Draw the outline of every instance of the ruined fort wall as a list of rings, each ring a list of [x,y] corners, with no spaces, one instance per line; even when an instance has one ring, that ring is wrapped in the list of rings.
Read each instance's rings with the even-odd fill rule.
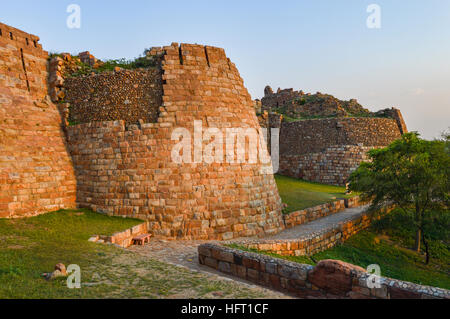
[[[352,145],[373,146],[388,145],[394,140],[400,138],[401,135],[395,120],[386,118],[334,118],[330,119],[305,120],[289,123],[283,122],[280,134],[280,153],[288,155],[297,155],[313,153],[318,153],[331,146],[340,145]]]
[[[345,185],[351,172],[359,166],[361,162],[368,159],[367,152],[371,149],[387,146],[402,135],[395,119],[388,118],[335,118],[328,119],[307,120],[289,123],[283,122],[280,134],[280,173],[284,175],[316,182],[337,185]]]
[[[275,94],[270,87],[266,87],[265,92],[265,96],[261,99],[262,105],[262,111],[270,111],[277,108],[282,106],[291,101],[304,95],[303,91],[294,91],[291,87],[291,89],[278,90]]]
[[[68,138],[77,174],[78,187],[77,200],[80,206],[89,207],[108,214],[141,218],[149,221],[150,230],[154,235],[171,238],[198,239],[227,239],[278,232],[284,227],[281,216],[281,202],[273,176],[265,173],[261,164],[236,163],[175,163],[170,156],[173,148],[178,141],[171,140],[173,129],[184,128],[193,133],[194,121],[201,121],[203,128],[216,127],[225,135],[226,128],[240,127],[259,128],[252,101],[234,64],[228,60],[223,49],[196,45],[175,45],[153,50],[153,54],[164,54],[163,68],[163,102],[157,123],[141,123],[137,125],[125,125],[125,121],[89,123],[68,127]]]
[[[28,216],[75,206],[75,180],[71,161],[66,148],[64,135],[61,129],[61,119],[55,105],[45,98],[47,94],[47,52],[43,51],[38,37],[0,23],[0,208],[0,217],[15,217]]]
[[[369,147],[350,145],[336,145],[325,149],[321,152],[297,155],[284,155],[280,156],[280,174],[319,183],[342,186],[346,184],[351,173],[358,168],[361,162],[368,160],[367,152],[376,147]]]

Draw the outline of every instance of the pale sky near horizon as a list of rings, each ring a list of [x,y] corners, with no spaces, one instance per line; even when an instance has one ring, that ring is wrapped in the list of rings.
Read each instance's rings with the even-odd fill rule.
[[[355,98],[368,109],[375,110],[394,106],[400,108],[410,130],[419,131],[423,137],[431,139],[450,127],[450,0],[340,0],[299,0],[295,1],[237,0],[220,1],[212,0],[171,1],[135,0],[126,1],[50,0],[25,0],[1,1],[0,21],[39,36],[46,51],[78,53],[87,50],[99,58],[132,58],[141,54],[145,48],[167,45],[173,42],[206,44],[225,48],[227,54],[237,66],[253,98],[262,98],[264,88],[268,83],[275,91],[278,87],[300,89],[306,92],[330,93],[341,99]],[[381,29],[369,29],[366,25],[368,4],[379,4],[381,11]],[[68,4],[78,4],[81,9],[81,29],[69,29],[65,23],[69,15],[66,11]]]

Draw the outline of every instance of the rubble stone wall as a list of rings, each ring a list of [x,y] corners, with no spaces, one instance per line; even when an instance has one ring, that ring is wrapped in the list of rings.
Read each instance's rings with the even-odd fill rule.
[[[372,147],[390,144],[392,141],[401,137],[400,132],[395,120],[386,118],[335,118],[333,119],[325,119],[305,120],[289,123],[283,122],[280,135],[280,152],[284,155],[298,155],[322,152],[326,148],[337,145],[360,145],[368,147]]]
[[[87,123],[95,121],[107,121],[124,120],[128,123],[137,123],[140,119],[147,123],[157,122],[159,110],[162,104],[162,77],[161,70],[154,68],[149,69],[127,70],[121,70],[117,72],[107,72],[95,75],[67,78],[64,81],[65,96],[64,101],[70,104],[70,113],[69,120],[73,123]]]
[[[82,206],[113,215],[136,217],[149,221],[149,231],[154,235],[168,238],[199,239],[226,239],[275,233],[284,228],[281,212],[281,201],[273,175],[263,168],[271,168],[271,165],[225,162],[208,164],[204,162],[178,164],[172,160],[171,153],[178,140],[172,140],[172,133],[177,128],[184,128],[194,136],[194,121],[201,121],[203,128],[217,128],[225,136],[227,128],[259,128],[252,101],[235,65],[227,58],[223,49],[206,46],[182,44],[153,49],[152,54],[165,54],[162,62],[163,78],[163,102],[157,123],[145,123],[141,121],[139,125],[125,125],[125,121],[87,123],[68,127],[67,132],[78,181],[77,203]]]
[[[38,37],[0,23],[0,218],[22,217],[35,215],[46,212],[75,207],[75,191],[76,183],[72,163],[66,147],[64,134],[61,128],[61,119],[56,106],[47,97],[47,52],[43,51]]]

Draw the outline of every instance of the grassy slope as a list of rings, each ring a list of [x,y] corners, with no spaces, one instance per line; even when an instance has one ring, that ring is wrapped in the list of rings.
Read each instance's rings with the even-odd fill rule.
[[[288,206],[285,212],[287,213],[315,206],[334,201],[338,198],[352,197],[345,194],[345,188],[341,187],[309,182],[288,177],[277,175],[275,177],[280,195],[284,204],[285,202]]]
[[[267,293],[258,288],[247,288],[235,283],[212,279],[206,275],[170,265],[112,246],[88,242],[89,237],[95,234],[108,235],[131,227],[142,222],[138,220],[109,217],[86,210],[78,211],[62,211],[25,219],[12,220],[0,219],[0,299],[5,298],[219,298],[264,298]],[[40,277],[42,273],[53,271],[55,264],[62,262],[66,265],[76,264],[81,267],[82,289],[67,289],[65,277],[49,282]]]
[[[285,257],[268,253],[268,255],[301,263],[315,265],[319,260],[330,259],[340,260],[366,268],[370,264],[379,264],[383,276],[412,282],[420,284],[450,289],[450,247],[448,241],[448,234],[442,235],[440,240],[432,240],[432,258],[430,264],[426,266],[424,256],[410,249],[414,244],[414,229],[405,226],[405,220],[398,211],[388,216],[368,229],[352,237],[342,245],[333,248],[310,257]]]
[[[87,241],[94,234],[109,235],[115,232],[129,228],[142,222],[137,220],[120,218],[113,218],[83,210],[81,211],[64,211],[47,214],[32,218],[12,220],[0,219],[0,283],[0,297],[16,297],[20,298],[35,297],[46,297],[69,296],[74,294],[62,285],[57,283],[48,283],[41,279],[40,275],[44,272],[51,272],[57,263],[72,264],[79,264],[82,269],[87,266],[91,259],[95,259],[101,251],[96,249],[98,246]]]

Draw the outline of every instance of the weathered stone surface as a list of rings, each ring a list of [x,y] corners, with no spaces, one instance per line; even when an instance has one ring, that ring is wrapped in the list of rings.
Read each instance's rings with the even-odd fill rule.
[[[389,287],[389,294],[391,299],[421,299],[421,294],[417,292],[413,291],[409,291],[401,288],[393,287]]]
[[[69,120],[76,123],[87,123],[95,121],[105,121],[124,120],[128,123],[135,124],[142,120],[147,123],[153,123],[157,122],[160,108],[162,104],[162,96],[163,92],[162,83],[162,71],[158,68],[153,69],[127,70],[121,70],[117,72],[108,72],[89,76],[68,78],[64,80],[65,95],[64,101],[70,104],[70,111]]]
[[[357,272],[366,272],[363,268],[340,261],[332,260],[321,260],[318,264],[308,275],[308,281],[319,288],[336,295],[345,295],[352,290],[352,280],[356,275]]]

